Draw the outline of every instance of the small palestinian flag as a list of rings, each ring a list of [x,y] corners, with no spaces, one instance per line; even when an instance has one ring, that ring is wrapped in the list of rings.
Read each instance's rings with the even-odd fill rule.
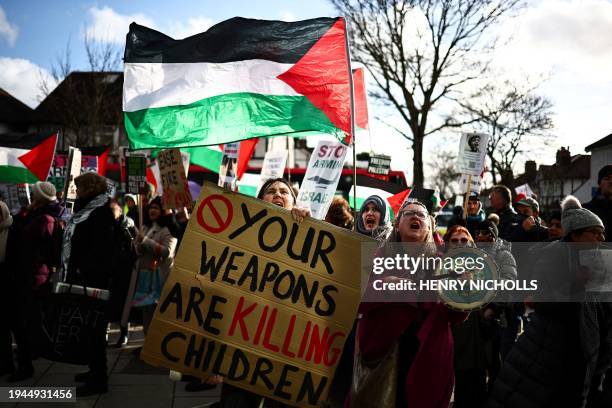
[[[57,133],[47,134],[29,134],[25,135],[9,134],[0,135],[0,182],[7,183],[33,183],[46,180],[54,157],[57,139]]]
[[[213,26],[207,31],[182,40],[175,40],[154,30],[132,23],[126,41],[123,104],[125,126],[132,149],[186,147],[222,144],[250,138],[283,135],[301,136],[315,131],[334,135],[346,143],[350,143],[351,131],[350,84],[351,74],[346,45],[345,22],[343,18],[320,18],[296,22],[288,22],[233,18]]]

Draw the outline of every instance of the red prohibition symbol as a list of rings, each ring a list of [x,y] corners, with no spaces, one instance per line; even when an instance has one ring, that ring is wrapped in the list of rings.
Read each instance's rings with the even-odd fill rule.
[[[205,198],[199,205],[197,213],[197,220],[201,227],[210,232],[217,233],[224,231],[229,225],[233,217],[233,207],[229,199],[221,195],[215,194]],[[205,210],[209,211],[216,221],[217,225],[212,225],[205,222],[203,217],[203,213]],[[225,206],[227,211],[226,219],[223,219],[219,210],[221,206]]]

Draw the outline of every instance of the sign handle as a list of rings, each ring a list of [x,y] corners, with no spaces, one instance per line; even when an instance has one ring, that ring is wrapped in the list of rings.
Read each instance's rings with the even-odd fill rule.
[[[465,193],[463,209],[463,218],[467,220],[467,215],[468,217],[467,210],[467,205],[469,198],[469,197],[471,190],[472,175],[470,174],[468,175],[467,184],[466,193]]]
[[[138,206],[139,226],[139,231],[142,235],[143,233],[144,226],[143,211],[143,194],[138,194]]]

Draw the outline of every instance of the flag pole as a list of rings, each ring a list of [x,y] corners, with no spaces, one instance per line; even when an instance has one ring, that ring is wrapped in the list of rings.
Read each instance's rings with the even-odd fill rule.
[[[353,75],[351,61],[349,35],[348,21],[344,16],[345,26],[345,43],[348,66],[350,97],[350,118],[351,140],[353,160],[353,206],[355,213],[355,218],[358,213],[356,197],[357,190],[356,177],[357,179],[356,162],[356,149],[355,120],[354,92]],[[356,231],[357,222],[353,222],[353,230]]]

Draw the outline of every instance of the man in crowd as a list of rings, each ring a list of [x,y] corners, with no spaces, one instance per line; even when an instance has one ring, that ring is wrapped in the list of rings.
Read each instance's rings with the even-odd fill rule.
[[[589,202],[583,206],[588,209],[601,218],[604,224],[607,234],[606,241],[611,242],[612,240],[610,231],[612,231],[612,165],[606,165],[599,170],[598,177],[598,186],[597,195]]]
[[[476,229],[479,224],[485,220],[486,216],[484,211],[482,208],[482,204],[477,194],[473,193],[468,197],[467,208],[467,213],[466,226],[472,237],[476,238]]]
[[[548,237],[548,229],[542,225],[542,221],[539,216],[539,205],[537,201],[530,197],[525,197],[516,202],[514,206],[522,221],[517,228],[515,228],[510,238],[510,241],[515,242],[540,242],[545,241]]]
[[[492,189],[489,197],[494,214],[495,212],[499,217],[499,226],[498,224],[499,237],[506,240],[509,240],[512,234],[518,225],[518,219],[517,214],[511,206],[511,192],[509,188],[503,185],[495,185]]]

